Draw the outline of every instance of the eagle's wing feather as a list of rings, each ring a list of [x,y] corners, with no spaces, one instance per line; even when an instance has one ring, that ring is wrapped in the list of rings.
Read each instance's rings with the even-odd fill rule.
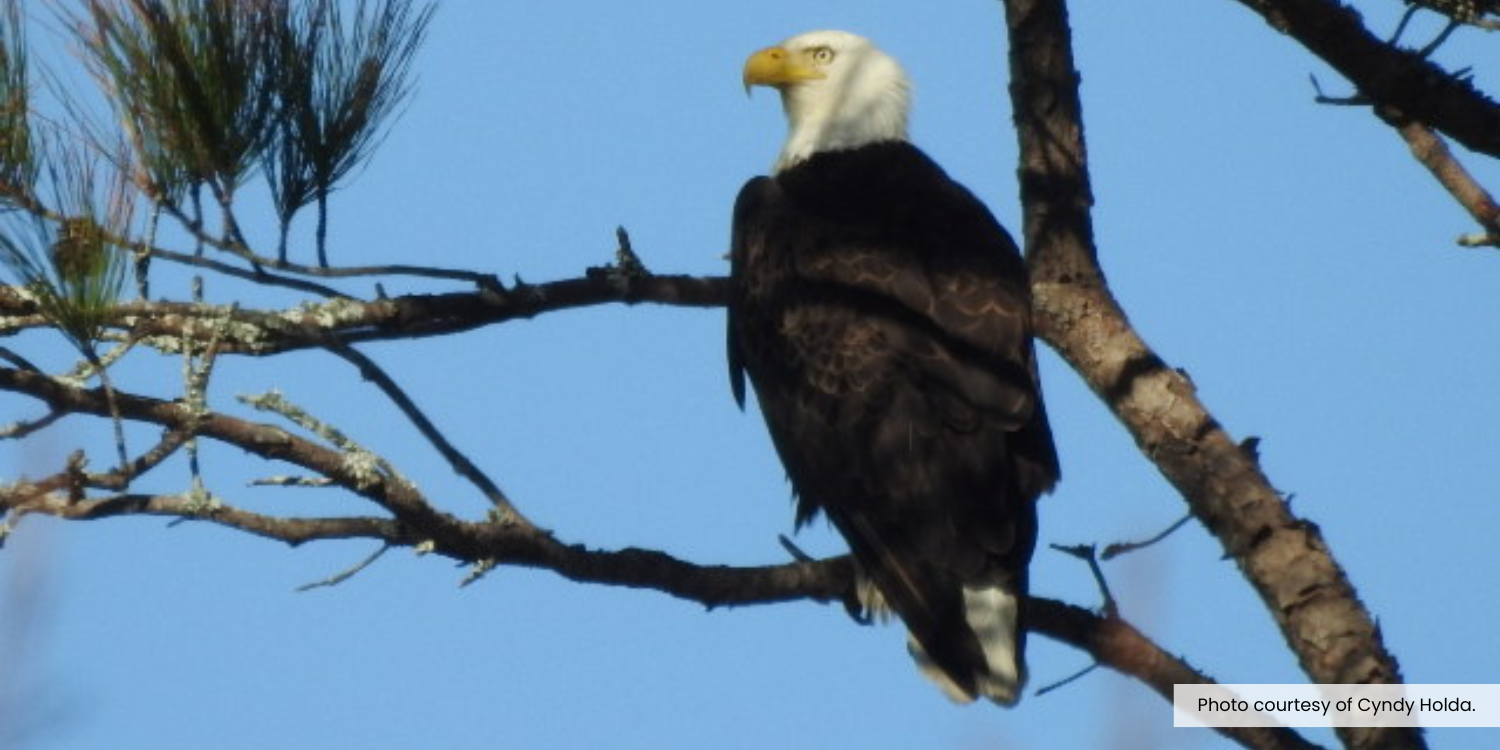
[[[771,178],[760,176],[751,179],[740,191],[734,207],[732,224],[734,228],[731,244],[731,279],[741,279],[745,274],[745,250],[748,240],[742,235],[758,222],[754,220],[762,211],[762,199],[773,187]],[[744,356],[740,341],[739,305],[731,304],[728,309],[727,356],[732,394],[738,406],[743,410],[746,399]]]

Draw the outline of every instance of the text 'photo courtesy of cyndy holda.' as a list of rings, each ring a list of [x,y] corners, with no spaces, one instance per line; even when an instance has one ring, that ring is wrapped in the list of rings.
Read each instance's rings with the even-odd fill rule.
[[[1311,685],[1307,684],[1176,684],[1173,695],[1174,726],[1208,728],[1249,727],[1451,727],[1500,728],[1500,684]]]

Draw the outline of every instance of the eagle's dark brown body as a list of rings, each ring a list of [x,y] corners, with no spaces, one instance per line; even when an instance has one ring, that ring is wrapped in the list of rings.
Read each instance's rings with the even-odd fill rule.
[[[998,586],[1025,601],[1028,565],[1037,534],[1035,500],[1058,480],[1059,468],[1038,386],[1025,267],[1014,242],[983,205],[910,143],[893,141],[816,154],[772,178],[754,178],[740,192],[734,211],[732,293],[729,317],[729,359],[735,396],[743,406],[747,374],[798,499],[799,525],[823,510],[849,543],[856,559],[938,668],[972,699],[987,656],[965,608],[964,590]],[[1024,634],[1015,634],[1018,672]]]

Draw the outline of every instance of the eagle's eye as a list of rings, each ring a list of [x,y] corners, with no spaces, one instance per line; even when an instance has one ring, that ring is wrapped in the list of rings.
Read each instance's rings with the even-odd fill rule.
[[[812,49],[810,52],[813,61],[820,65],[826,65],[834,60],[835,54],[831,47],[821,46]]]

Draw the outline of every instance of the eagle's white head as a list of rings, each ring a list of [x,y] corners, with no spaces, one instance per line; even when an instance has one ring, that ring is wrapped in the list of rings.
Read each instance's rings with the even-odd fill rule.
[[[898,63],[863,37],[843,31],[816,31],[794,36],[777,45],[755,52],[745,63],[743,81],[748,93],[751,86],[762,85],[776,88],[780,92],[790,128],[787,139],[773,169],[779,172],[818,152],[854,148],[876,142],[906,139],[910,91],[909,80]]]

